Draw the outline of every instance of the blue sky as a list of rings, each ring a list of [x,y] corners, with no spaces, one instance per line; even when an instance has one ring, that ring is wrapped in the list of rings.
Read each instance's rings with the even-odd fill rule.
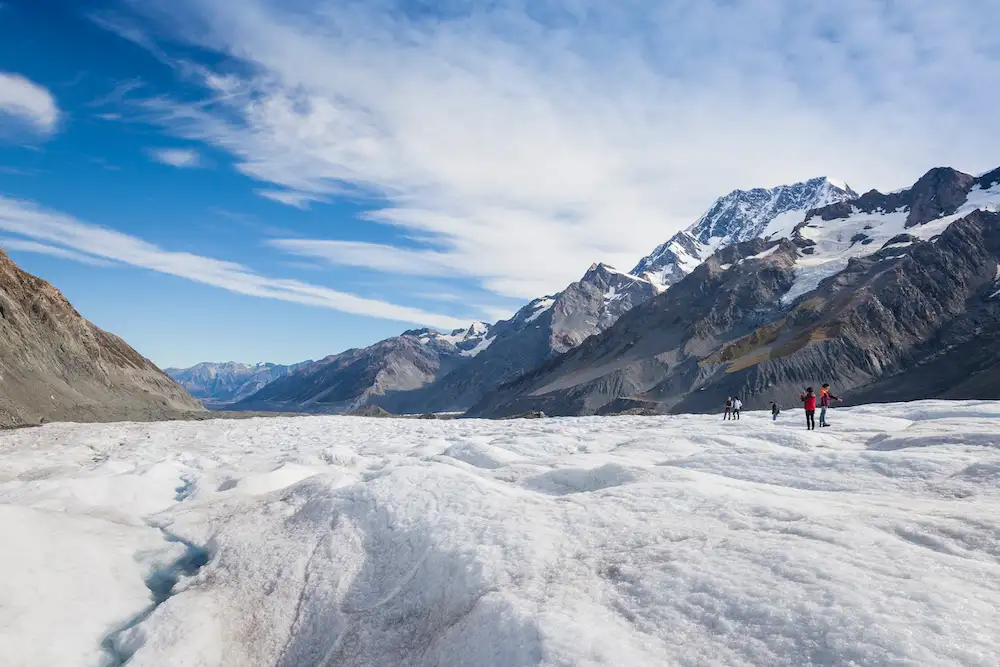
[[[0,243],[24,268],[56,284],[87,318],[120,335],[160,365],[189,365],[200,360],[299,361],[370,343],[417,324],[445,328],[507,316],[528,299],[560,289],[602,259],[623,269],[696,217],[718,196],[736,187],[769,186],[825,174],[846,180],[857,190],[899,188],[937,164],[977,173],[1000,165],[1000,35],[1000,2],[993,0],[810,3],[772,0],[597,1],[240,0],[3,0],[0,6]]]

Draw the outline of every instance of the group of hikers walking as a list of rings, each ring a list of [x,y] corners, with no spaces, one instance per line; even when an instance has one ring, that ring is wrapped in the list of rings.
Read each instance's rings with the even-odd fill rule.
[[[818,396],[812,387],[807,387],[805,391],[800,397],[805,411],[807,430],[814,430],[816,427],[815,414],[818,402],[820,409],[819,427],[826,427],[830,425],[826,420],[827,411],[831,406],[833,401],[842,401],[842,399],[832,394],[828,383],[823,383]],[[739,398],[733,397],[727,397],[725,404],[725,411],[724,420],[740,419],[740,410],[743,404]],[[770,404],[771,408],[772,421],[776,421],[780,412],[780,408],[773,400]]]

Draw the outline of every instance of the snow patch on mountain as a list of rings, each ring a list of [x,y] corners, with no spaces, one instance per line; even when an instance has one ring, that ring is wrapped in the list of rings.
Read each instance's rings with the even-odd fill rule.
[[[483,336],[474,347],[460,352],[461,355],[467,357],[474,357],[487,349],[494,341],[496,337],[489,337]]]
[[[775,245],[759,253],[744,258],[739,262],[743,262],[751,260],[757,260],[765,258],[769,256],[778,250],[780,246],[779,245]]]
[[[555,301],[553,297],[546,297],[533,303],[533,313],[525,319],[525,323],[530,323],[535,321],[543,314],[552,307]]]
[[[826,179],[830,185],[834,188],[844,191],[851,191],[850,187],[845,180],[840,179],[831,177],[827,177]]]

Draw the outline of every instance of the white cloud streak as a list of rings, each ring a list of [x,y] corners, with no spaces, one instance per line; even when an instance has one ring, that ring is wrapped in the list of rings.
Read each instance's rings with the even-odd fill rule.
[[[51,134],[57,129],[60,116],[60,111],[53,95],[45,88],[17,74],[0,72],[0,121],[5,114],[28,124],[36,131],[42,134]]]
[[[254,191],[261,196],[276,202],[297,208],[304,209],[308,208],[311,202],[322,201],[326,201],[325,197],[307,193],[287,190],[279,190],[259,189]]]
[[[332,264],[368,268],[383,272],[414,276],[453,276],[461,271],[451,263],[451,255],[447,253],[417,249],[408,249],[364,242],[296,239],[275,239],[267,242],[269,245],[299,256],[323,260]]]
[[[114,262],[75,251],[70,249],[27,240],[7,237],[0,237],[0,247],[8,251],[17,251],[38,254],[44,254],[61,259],[65,259],[93,266],[106,267],[115,266]]]
[[[0,197],[0,230],[26,239],[5,239],[3,243],[16,242],[22,251],[39,252],[88,263],[111,261],[171,275],[245,295],[281,300],[372,317],[426,325],[448,330],[468,325],[468,321],[382,301],[374,300],[295,280],[276,278],[261,275],[240,264],[182,252],[167,251],[140,239],[109,229],[85,223],[68,216],[45,210],[29,202]]]
[[[149,152],[152,159],[163,164],[179,168],[197,168],[203,166],[201,157],[198,151],[186,149],[151,149]]]
[[[206,142],[233,154],[242,172],[269,185],[264,196],[300,207],[354,190],[373,192],[389,202],[368,219],[433,241],[436,251],[316,245],[327,261],[356,265],[362,256],[376,269],[397,271],[402,261],[419,275],[442,272],[475,277],[497,294],[530,298],[562,287],[596,259],[625,268],[703,211],[713,199],[733,188],[776,185],[822,174],[843,177],[862,188],[901,186],[939,163],[971,170],[995,167],[1000,148],[995,112],[1000,93],[1000,3],[956,1],[803,3],[795,0],[734,0],[722,2],[563,0],[444,3],[432,17],[396,0],[321,1],[305,6],[269,0],[155,0],[131,3],[147,25],[243,62],[222,74],[196,69],[207,98],[196,105],[163,98],[145,101],[144,112],[180,137]]]

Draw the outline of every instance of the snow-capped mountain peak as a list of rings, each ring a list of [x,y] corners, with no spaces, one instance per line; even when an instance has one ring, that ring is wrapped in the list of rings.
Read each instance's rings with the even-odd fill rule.
[[[824,177],[818,177],[802,182],[770,188],[756,188],[749,190],[735,190],[717,200],[710,209],[688,228],[677,234],[640,261],[630,273],[647,279],[662,288],[670,285],[689,273],[710,255],[721,247],[763,236],[787,236],[804,217],[805,211],[856,198],[857,194],[844,182]]]

